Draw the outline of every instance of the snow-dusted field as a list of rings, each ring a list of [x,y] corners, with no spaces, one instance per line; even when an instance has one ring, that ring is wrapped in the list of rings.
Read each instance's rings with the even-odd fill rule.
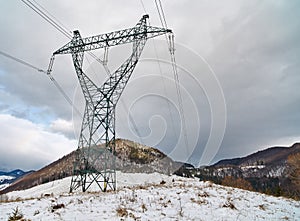
[[[23,214],[25,219],[36,220],[153,220],[262,220],[300,220],[300,202],[287,199],[274,197],[248,191],[215,185],[208,182],[201,182],[196,179],[189,179],[176,176],[168,176],[155,173],[153,174],[126,174],[117,172],[118,187],[118,191],[103,193],[101,192],[68,194],[70,178],[67,178],[38,186],[24,191],[18,191],[7,194],[10,200],[15,200],[15,202],[0,203],[0,220],[6,220],[17,206]]]

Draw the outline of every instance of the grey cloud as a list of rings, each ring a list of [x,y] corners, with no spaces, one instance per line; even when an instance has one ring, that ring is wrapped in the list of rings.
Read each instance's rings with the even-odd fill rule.
[[[295,85],[299,80],[295,73],[299,73],[300,67],[298,60],[294,59],[300,55],[298,38],[300,25],[298,17],[299,11],[295,1],[289,3],[281,1],[281,5],[271,1],[266,1],[258,7],[248,8],[248,16],[244,18],[244,12],[240,11],[239,19],[234,19],[223,27],[224,33],[219,33],[220,38],[214,52],[210,57],[210,61],[215,64],[215,68],[219,74],[225,93],[228,109],[228,122],[227,129],[223,145],[224,152],[221,151],[217,157],[229,157],[233,155],[241,156],[270,144],[276,145],[276,141],[280,138],[286,137],[286,138],[299,136],[298,131],[299,114],[294,111],[300,108],[296,100],[299,100],[299,95],[295,90]],[[294,67],[288,71],[284,68],[286,65]],[[231,150],[226,154],[225,149]],[[289,19],[285,18],[288,13]],[[289,71],[288,80],[286,75]],[[282,79],[286,79],[283,83]]]

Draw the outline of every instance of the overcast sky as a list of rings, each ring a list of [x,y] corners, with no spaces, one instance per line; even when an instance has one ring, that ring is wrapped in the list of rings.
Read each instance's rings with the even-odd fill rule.
[[[296,0],[228,0],[224,1],[212,0],[162,0],[168,26],[175,34],[176,58],[188,139],[188,148],[184,142],[183,117],[180,111],[168,49],[164,36],[148,41],[138,65],[122,96],[117,108],[117,136],[157,147],[177,160],[187,160],[196,166],[213,163],[221,159],[243,156],[271,146],[284,145],[289,146],[300,140],[300,94],[298,88],[300,81],[300,2]],[[38,169],[51,162],[76,149],[81,120],[46,75],[0,55],[0,169]],[[161,26],[154,0],[107,1],[97,0],[82,1],[68,0],[35,0],[64,25],[70,31],[78,29],[83,37],[114,31],[134,26],[146,11],[150,16],[150,25]],[[1,0],[0,17],[1,50],[26,61],[42,69],[47,69],[50,57],[53,52],[67,43],[69,39],[65,37],[20,0]],[[52,74],[82,113],[84,104],[70,55],[56,56]],[[108,66],[112,72],[130,55],[131,46],[110,49]],[[84,69],[99,86],[107,78],[103,68],[89,57],[85,62]],[[133,123],[138,127],[138,134],[133,128]],[[95,54],[102,56],[103,51],[99,50]]]

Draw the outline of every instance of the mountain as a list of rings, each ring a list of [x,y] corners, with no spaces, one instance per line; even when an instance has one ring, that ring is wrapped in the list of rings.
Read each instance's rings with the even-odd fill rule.
[[[0,171],[0,190],[7,188],[10,184],[14,182],[23,176],[32,172],[34,171],[23,172],[25,171],[18,169],[8,172]]]
[[[300,143],[296,143],[289,147],[273,147],[263,150],[257,152],[241,158],[228,159],[222,160],[213,165],[214,166],[225,166],[229,165],[240,166],[245,166],[259,164],[269,165],[273,165],[284,164],[286,161],[289,155],[296,153],[300,151]]]
[[[17,169],[9,172],[6,172],[0,171],[0,175],[4,175],[8,176],[19,177],[29,172],[24,172],[23,170]]]
[[[160,151],[154,148],[143,145],[132,141],[121,139],[116,139],[116,169],[123,172],[138,173],[151,173],[156,172],[164,174],[171,174],[175,171],[179,170],[187,165],[182,163],[176,162]],[[26,189],[34,186],[70,176],[72,175],[73,165],[75,158],[75,150],[69,154],[64,156],[58,160],[37,171],[27,175],[17,180],[9,186],[0,192],[0,195],[11,191],[20,190]]]
[[[241,183],[249,189],[271,194],[276,195],[280,195],[297,198],[300,198],[299,185],[294,182],[292,176],[300,176],[295,170],[295,166],[299,168],[299,163],[295,163],[298,165],[293,165],[287,160],[298,153],[300,157],[300,143],[296,143],[289,147],[272,147],[249,155],[245,157],[222,160],[213,165],[202,168],[197,170],[196,175],[197,176],[204,180],[210,180],[220,184],[235,185],[239,185],[236,183]]]
[[[218,176],[222,176],[229,175],[233,176],[235,175],[239,175],[243,177],[255,177],[259,178],[266,177],[274,178],[281,177],[286,177],[289,173],[290,168],[287,162],[289,156],[300,152],[300,143],[296,143],[290,147],[272,147],[249,155],[245,157],[239,158],[230,159],[222,160],[209,167],[214,168],[218,170]]]
[[[204,182],[194,178],[185,178],[174,175],[170,176],[162,174],[156,173],[147,174],[143,173],[124,173],[117,171],[117,191],[110,191],[105,193],[93,192],[96,188],[87,193],[68,194],[71,177],[68,177],[40,185],[29,189],[21,191],[10,192],[2,197],[2,202],[0,197],[0,220],[85,220],[89,221],[96,220],[212,220],[300,220],[299,202],[294,200],[278,197],[269,196],[264,194],[228,187],[217,185],[210,182]]]

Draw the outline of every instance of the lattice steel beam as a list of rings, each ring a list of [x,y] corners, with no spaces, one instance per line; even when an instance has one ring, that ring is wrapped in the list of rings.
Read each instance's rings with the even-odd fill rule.
[[[83,192],[89,189],[94,182],[103,191],[109,189],[116,190],[115,151],[115,109],[118,101],[137,64],[147,40],[148,39],[171,32],[171,30],[149,26],[147,24],[148,15],[144,15],[136,25],[132,28],[122,30],[90,37],[82,38],[79,31],[74,31],[74,35],[71,41],[64,46],[53,53],[53,56],[60,54],[71,54],[72,56],[75,69],[86,103],[77,150],[70,190],[71,192],[81,187]],[[109,77],[99,88],[82,70],[83,65],[84,53],[88,51],[115,46],[128,43],[133,43],[132,52],[128,59],[113,73]],[[52,58],[48,69],[52,70],[53,59]]]

